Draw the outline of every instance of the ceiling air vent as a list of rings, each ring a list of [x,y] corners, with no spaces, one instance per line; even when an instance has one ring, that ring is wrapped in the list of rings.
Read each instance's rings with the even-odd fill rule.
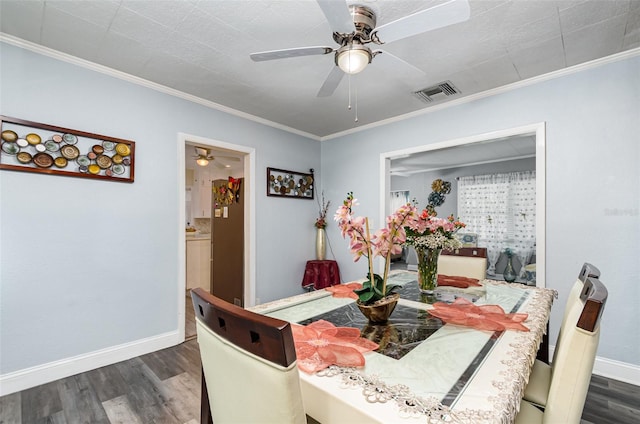
[[[460,93],[454,85],[449,81],[445,81],[436,85],[422,89],[413,93],[416,97],[423,101],[427,103],[443,99],[446,97],[458,94]]]

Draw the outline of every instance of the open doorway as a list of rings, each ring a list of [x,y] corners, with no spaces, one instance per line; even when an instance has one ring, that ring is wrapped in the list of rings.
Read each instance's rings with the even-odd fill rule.
[[[545,287],[545,177],[545,128],[544,123],[537,124],[489,133],[396,151],[381,153],[381,203],[380,208],[382,217],[390,213],[391,192],[400,189],[397,184],[392,184],[392,174],[408,177],[413,173],[426,173],[438,170],[446,174],[446,169],[457,169],[510,160],[515,161],[531,157],[535,159],[534,167],[536,176],[535,185],[535,255],[537,263],[536,286]],[[446,206],[454,208],[446,211],[446,216],[450,213],[457,215],[455,196]],[[415,194],[409,193],[410,198],[415,198]]]
[[[178,179],[179,196],[178,255],[179,274],[178,295],[178,324],[183,340],[195,337],[195,323],[189,293],[190,288],[200,287],[215,294],[213,266],[216,260],[216,252],[224,252],[229,249],[220,249],[220,245],[227,242],[213,237],[216,216],[225,217],[233,216],[240,225],[239,231],[235,232],[232,241],[237,250],[234,255],[239,268],[236,273],[241,276],[235,284],[239,285],[233,293],[240,293],[235,303],[245,305],[253,305],[255,301],[255,237],[251,229],[255,227],[255,149],[187,134],[179,134],[178,143],[179,174]],[[223,212],[223,202],[215,188],[225,186],[230,177],[243,182],[235,187],[233,202],[234,211],[230,215],[228,210]],[[218,264],[229,261],[218,258]],[[218,236],[225,233],[221,230],[216,232]],[[219,245],[217,249],[213,248],[214,241]],[[224,225],[231,221],[225,218]],[[243,200],[236,203],[235,198]]]

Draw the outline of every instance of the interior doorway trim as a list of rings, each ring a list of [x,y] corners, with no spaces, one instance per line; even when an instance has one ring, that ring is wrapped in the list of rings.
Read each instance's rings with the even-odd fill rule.
[[[379,196],[380,200],[379,216],[380,222],[385,222],[384,217],[389,214],[390,180],[390,161],[394,158],[406,156],[414,153],[431,151],[459,146],[486,142],[513,136],[535,135],[536,153],[536,234],[536,286],[541,287],[546,287],[546,131],[545,122],[533,124],[481,134],[393,151],[381,153],[380,158],[379,171],[380,179],[379,186],[381,191]]]
[[[185,200],[186,196],[185,171],[186,146],[188,142],[213,148],[220,148],[243,153],[244,181],[243,187],[245,203],[244,214],[244,223],[245,227],[244,236],[244,305],[251,306],[255,305],[256,261],[256,239],[255,235],[256,213],[255,209],[256,201],[255,169],[256,163],[254,148],[184,133],[178,133],[177,151],[178,171],[178,218],[176,230],[178,237],[177,251],[178,263],[178,326],[180,333],[180,340],[185,341],[185,304],[184,299],[186,287],[186,242],[184,229],[185,217]]]

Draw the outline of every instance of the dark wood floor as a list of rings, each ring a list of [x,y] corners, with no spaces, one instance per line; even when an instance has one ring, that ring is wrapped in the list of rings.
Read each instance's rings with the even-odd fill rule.
[[[592,377],[582,417],[582,424],[599,424],[610,423],[623,424],[640,423],[640,387],[594,375]]]
[[[140,424],[156,423],[169,424],[199,424],[200,381],[201,377],[199,352],[196,340],[191,340],[180,345],[36,387],[0,398],[0,424],[82,423],[93,424],[107,423]],[[581,424],[636,424],[640,422],[640,387],[600,377],[593,376]]]
[[[78,423],[97,424],[105,423],[140,424],[154,423],[173,424],[199,424],[199,414],[201,370],[198,346],[195,339],[180,345],[49,383],[6,396],[0,397],[0,424]]]

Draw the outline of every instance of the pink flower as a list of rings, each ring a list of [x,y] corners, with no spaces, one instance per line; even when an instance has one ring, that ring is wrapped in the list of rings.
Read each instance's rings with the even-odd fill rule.
[[[445,248],[450,249],[459,247],[459,242],[454,235],[461,228],[465,227],[465,224],[454,219],[453,214],[446,219],[434,217],[425,209],[420,214],[407,221],[406,227],[407,229],[407,243],[417,247],[428,248]]]
[[[353,217],[351,208],[359,203],[350,194],[337,211],[334,218],[338,223],[343,237],[349,236],[350,240],[350,249],[355,261],[357,261],[363,256],[368,256],[371,249],[371,255],[387,257],[389,253],[393,254],[400,253],[403,245],[406,240],[406,234],[404,228],[407,222],[411,221],[416,213],[416,208],[409,204],[401,206],[391,215],[386,218],[386,227],[376,232],[372,237],[366,234],[365,222],[367,218],[361,217]]]

